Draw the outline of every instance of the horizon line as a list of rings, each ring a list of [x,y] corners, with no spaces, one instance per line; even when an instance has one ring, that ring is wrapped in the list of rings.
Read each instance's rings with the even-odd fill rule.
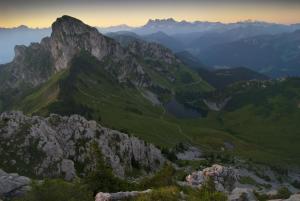
[[[90,25],[91,24],[85,22],[79,18],[76,18],[91,26],[98,28],[102,28],[102,29],[115,27],[122,26],[127,26],[130,28],[138,28],[143,26],[147,24],[151,21],[156,21],[156,20],[160,21],[167,20],[173,20],[178,23],[182,22],[193,23],[201,22],[204,23],[219,23],[229,25],[227,24],[243,23],[247,22],[251,23],[266,23],[273,24],[284,25],[288,26],[293,25],[300,24],[300,22],[292,23],[283,23],[271,21],[264,20],[250,19],[241,20],[229,22],[203,20],[199,20],[189,21],[184,19],[178,20],[177,20],[172,17],[167,17],[169,18],[149,18],[144,24],[137,26],[128,25],[127,23],[123,23],[119,24],[106,26],[98,25]],[[51,25],[47,27],[35,27],[29,26],[25,24],[21,24],[17,26],[9,26],[11,27],[5,26],[0,26],[1,29],[14,29],[22,27],[32,29],[47,29],[51,28]],[[54,20],[53,23],[55,22]]]

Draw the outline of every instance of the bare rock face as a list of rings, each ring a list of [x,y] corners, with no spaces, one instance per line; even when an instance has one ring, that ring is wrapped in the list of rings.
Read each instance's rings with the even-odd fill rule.
[[[156,43],[150,43],[142,41],[138,41],[136,40],[132,42],[128,45],[128,47],[129,51],[133,53],[141,56],[145,58],[151,58],[151,59],[164,61],[165,63],[170,64],[178,63],[180,62],[172,52],[172,51],[167,48]]]
[[[9,174],[0,169],[0,198],[8,197],[12,197],[24,195],[30,188],[31,181],[29,178],[22,176],[17,175],[19,174]]]
[[[94,121],[88,121],[84,118],[78,115],[73,115],[69,117],[64,117],[57,115],[52,115],[46,118],[36,116],[30,117],[24,115],[20,112],[9,112],[0,114],[0,166],[18,173],[40,177],[63,177],[67,180],[72,180],[76,175],[76,173],[83,174],[94,169],[95,162],[93,158],[92,146],[96,145],[102,153],[105,160],[112,168],[116,175],[122,177],[126,176],[126,172],[131,172],[137,165],[141,170],[150,171],[156,171],[162,166],[165,160],[158,148],[135,137],[130,137],[123,133],[103,127]]]
[[[201,171],[194,172],[186,177],[186,180],[189,185],[193,186],[197,186],[201,187],[201,185],[205,184],[210,178],[215,184],[216,190],[222,192],[228,192],[232,191],[238,178],[238,176],[233,168],[229,167],[226,167],[219,165],[216,164],[211,167],[206,168]]]
[[[67,68],[70,61],[73,57],[81,51],[85,51],[89,52],[99,60],[103,59],[105,56],[112,55],[120,57],[124,55],[124,51],[118,43],[109,38],[104,36],[98,32],[96,28],[88,26],[81,21],[77,19],[73,18],[69,16],[64,16],[59,18],[53,23],[52,28],[52,34],[49,41],[45,40],[44,42],[49,42],[51,53],[55,61],[55,67],[59,72],[59,70]]]
[[[202,155],[202,153],[200,149],[196,147],[192,146],[190,146],[186,148],[186,150],[177,153],[176,156],[179,160],[200,160]]]

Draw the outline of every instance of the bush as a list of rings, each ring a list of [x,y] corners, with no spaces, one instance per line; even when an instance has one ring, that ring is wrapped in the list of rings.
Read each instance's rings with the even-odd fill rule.
[[[54,179],[56,180],[45,180],[42,184],[34,183],[32,185],[32,190],[23,197],[15,199],[14,201],[68,201],[92,201],[94,200],[92,192],[91,192],[83,185],[78,182],[74,183],[69,183],[59,179]]]
[[[178,188],[173,186],[169,186],[171,187],[158,188],[160,189],[154,190],[150,193],[144,194],[136,198],[135,201],[178,201],[180,197],[180,192]]]
[[[281,188],[280,188],[274,198],[272,196],[272,199],[286,199],[290,197],[292,193],[290,192],[288,188],[284,187],[283,187]]]
[[[216,191],[214,182],[211,180],[208,181],[208,182],[199,189],[195,189],[189,188],[185,189],[185,193],[187,194],[187,201],[227,201],[227,197],[224,193],[218,192]]]
[[[287,189],[289,188],[283,187],[279,189],[278,190],[278,191],[276,195],[272,195],[272,196],[264,194],[259,194],[258,192],[254,192],[255,195],[259,201],[265,201],[275,199],[288,199],[291,195],[292,193]]]
[[[153,176],[151,177],[144,178],[140,183],[139,185],[141,189],[156,188],[165,186],[169,186],[174,184],[173,178],[176,172],[172,165],[168,164],[165,164],[163,168]]]
[[[292,186],[298,189],[300,189],[300,181],[296,180],[295,180],[292,182]]]

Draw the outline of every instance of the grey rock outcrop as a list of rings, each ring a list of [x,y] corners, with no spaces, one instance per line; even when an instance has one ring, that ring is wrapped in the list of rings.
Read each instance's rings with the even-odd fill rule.
[[[213,111],[221,111],[227,104],[231,99],[231,97],[227,97],[229,98],[225,98],[224,100],[217,102],[212,101],[203,99],[203,101],[208,108]]]
[[[187,149],[182,152],[177,153],[176,156],[179,160],[201,160],[202,153],[200,149],[196,147],[190,146],[188,147],[187,148]]]
[[[64,117],[57,115],[52,115],[46,118],[36,116],[30,117],[24,115],[20,112],[9,112],[0,114],[0,154],[1,158],[0,165],[16,172],[26,175],[34,175],[38,177],[63,177],[67,180],[72,180],[77,174],[84,174],[89,171],[93,170],[95,161],[93,157],[92,146],[96,145],[102,153],[105,160],[112,168],[114,173],[118,176],[122,177],[126,176],[126,172],[131,172],[137,165],[141,170],[150,171],[156,171],[162,166],[165,160],[158,148],[135,137],[131,137],[121,132],[103,127],[94,121],[88,121],[84,118],[78,115],[73,115],[69,117]],[[14,159],[14,163],[10,162]]]
[[[96,195],[95,200],[96,201],[116,201],[131,198],[136,197],[142,194],[149,193],[152,191],[149,188],[148,190],[142,191],[136,191],[126,192],[108,193],[104,193],[100,192]]]
[[[212,166],[204,169],[202,171],[198,171],[194,172],[186,177],[186,181],[189,185],[201,187],[204,184],[210,179],[215,183],[216,190],[222,192],[230,192],[233,190],[238,179],[238,176],[234,168],[222,166],[216,164]]]
[[[20,196],[24,194],[29,190],[30,190],[30,185],[31,181],[29,178],[22,176],[17,175],[19,174],[9,174],[0,169],[0,198]]]

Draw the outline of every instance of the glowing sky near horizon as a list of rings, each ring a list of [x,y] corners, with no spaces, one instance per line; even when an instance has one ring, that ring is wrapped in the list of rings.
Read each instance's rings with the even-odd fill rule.
[[[127,24],[131,26],[139,26],[145,24],[150,19],[154,19],[173,18],[177,20],[198,21],[218,21],[227,23],[232,22],[241,21],[249,19],[263,21],[290,24],[300,22],[300,1],[298,0],[200,0],[154,0],[150,1],[144,0],[50,0],[0,0],[0,27],[15,27],[21,25],[26,25],[32,27],[49,27],[56,18],[65,15],[69,15],[78,18],[91,25],[104,27],[122,24]]]

